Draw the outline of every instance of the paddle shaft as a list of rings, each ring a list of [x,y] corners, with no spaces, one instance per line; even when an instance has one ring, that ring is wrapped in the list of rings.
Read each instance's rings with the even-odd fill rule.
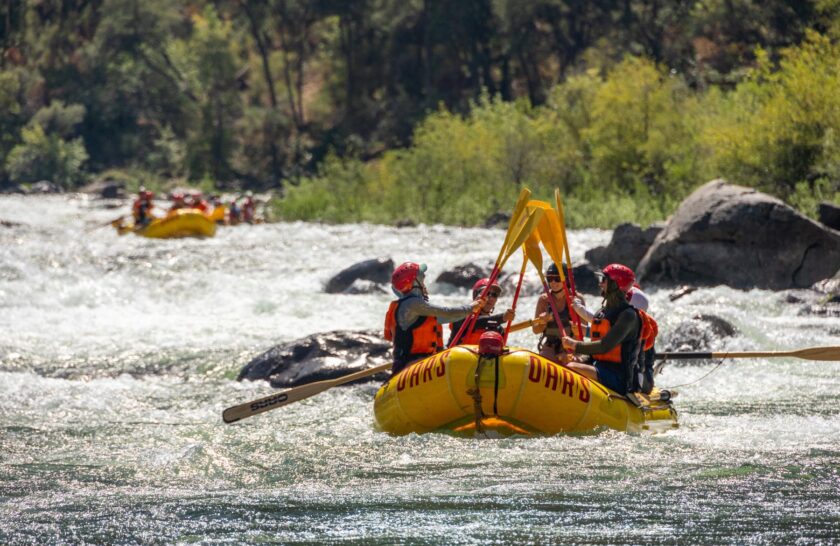
[[[809,360],[822,361],[840,361],[840,346],[826,346],[801,349],[792,351],[737,352],[665,352],[656,354],[654,358],[665,360],[672,359],[676,360],[683,359],[689,360],[696,359],[753,358],[791,357]]]
[[[388,363],[376,367],[356,372],[337,378],[310,383],[281,391],[265,397],[225,409],[223,413],[223,421],[228,424],[261,413],[303,400],[337,386],[380,373],[391,369],[392,364]]]

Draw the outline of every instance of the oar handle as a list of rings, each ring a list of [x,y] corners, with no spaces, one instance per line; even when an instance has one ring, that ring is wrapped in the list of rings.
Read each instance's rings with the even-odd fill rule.
[[[514,332],[525,329],[534,325],[535,320],[533,319],[528,320],[517,323],[510,326],[510,332]]]

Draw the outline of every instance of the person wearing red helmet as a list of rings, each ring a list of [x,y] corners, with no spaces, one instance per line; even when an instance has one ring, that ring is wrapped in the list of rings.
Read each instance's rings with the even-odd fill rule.
[[[479,299],[468,305],[456,307],[445,307],[429,303],[425,280],[426,265],[412,262],[406,262],[397,267],[392,275],[392,290],[398,299],[391,302],[385,318],[384,338],[393,343],[393,359],[392,374],[395,375],[412,363],[437,353],[444,348],[442,336],[442,323],[465,318],[469,314],[483,308],[487,300]]]
[[[482,278],[475,283],[472,288],[472,300],[477,300],[489,284],[486,295],[486,303],[481,309],[471,332],[466,331],[458,343],[464,345],[478,345],[482,334],[488,331],[492,331],[504,334],[504,323],[512,320],[515,314],[513,309],[508,309],[503,313],[492,314],[501,292],[501,286],[495,282],[490,286],[490,278]],[[450,336],[447,346],[451,346],[465,319],[450,323]]]
[[[143,187],[138,190],[138,195],[132,205],[132,213],[135,226],[144,226],[150,223],[154,218],[151,212],[153,205],[154,194]]]
[[[603,306],[593,317],[590,328],[592,342],[582,342],[566,336],[562,340],[563,348],[576,355],[585,355],[591,359],[590,363],[574,361],[568,363],[569,368],[621,394],[626,394],[634,389],[634,381],[640,353],[643,343],[641,337],[643,322],[639,312],[628,303],[627,293],[632,287],[635,281],[635,276],[631,269],[621,264],[609,264],[599,274],[599,288],[604,300]]]
[[[545,278],[549,288],[550,294],[541,294],[537,302],[532,327],[533,332],[541,335],[538,345],[539,354],[547,359],[555,361],[563,354],[561,343],[561,334],[560,329],[555,322],[550,303],[548,298],[551,297],[565,332],[571,332],[571,317],[569,313],[564,295],[563,285],[557,264],[553,263],[545,271]]]

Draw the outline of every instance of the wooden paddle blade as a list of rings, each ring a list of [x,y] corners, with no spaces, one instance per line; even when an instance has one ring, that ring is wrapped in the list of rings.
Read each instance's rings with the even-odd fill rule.
[[[767,358],[790,357],[818,361],[840,361],[840,346],[826,346],[801,349],[792,351],[738,352],[665,352],[656,354],[654,358],[663,360],[668,359],[680,360],[683,359],[717,359],[740,358]]]
[[[224,422],[229,424],[248,417],[300,401],[325,391],[331,388],[382,372],[389,370],[393,365],[390,363],[353,373],[337,378],[314,382],[284,390],[262,398],[227,408],[223,412],[222,417]]]
[[[823,347],[819,347],[807,348],[792,352],[791,356],[798,358],[817,361],[840,361],[840,346],[825,346]]]

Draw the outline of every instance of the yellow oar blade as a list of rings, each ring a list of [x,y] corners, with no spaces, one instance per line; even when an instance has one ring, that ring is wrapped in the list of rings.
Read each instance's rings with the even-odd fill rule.
[[[521,247],[527,238],[532,234],[543,215],[543,211],[539,209],[535,209],[529,213],[526,221],[521,228],[514,239],[510,243],[508,252],[504,256],[499,269],[506,263],[507,259]]]
[[[496,261],[496,267],[500,267],[499,265],[504,255],[508,252],[510,241],[514,233],[517,233],[525,219],[527,214],[527,204],[530,198],[531,193],[529,189],[523,188],[521,191],[513,210],[505,236],[504,241]]]
[[[565,250],[566,260],[567,267],[571,270],[572,266],[565,225],[565,216],[561,197],[559,189],[555,188],[555,200],[557,217],[560,225],[562,241],[563,241],[563,246]]]

